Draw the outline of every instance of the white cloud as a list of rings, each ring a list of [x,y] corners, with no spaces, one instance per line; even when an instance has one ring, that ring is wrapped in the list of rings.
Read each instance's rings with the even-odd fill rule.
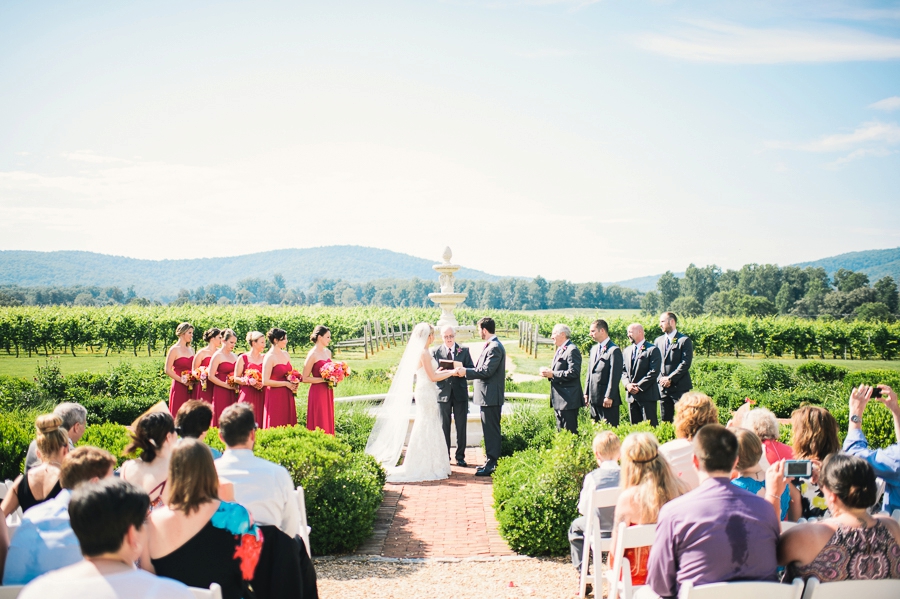
[[[63,153],[60,155],[68,160],[98,164],[107,163],[128,163],[131,161],[119,158],[98,155],[89,150],[83,150],[69,153]]]
[[[531,59],[554,58],[562,58],[579,54],[579,52],[572,49],[550,48],[541,48],[536,50],[524,51],[518,51],[512,52],[513,55],[518,57]]]
[[[895,152],[882,148],[862,148],[854,151],[849,154],[838,159],[825,166],[832,168],[836,168],[848,163],[868,156],[877,157],[884,157],[892,154]]]
[[[900,58],[900,39],[881,36],[847,28],[819,27],[814,31],[797,29],[759,29],[726,23],[702,21],[688,21],[681,30],[671,33],[647,33],[639,35],[634,40],[637,46],[651,52],[688,61],[741,64],[803,63],[890,60]]]
[[[861,144],[876,143],[891,145],[900,143],[900,127],[895,123],[885,123],[875,121],[864,123],[851,132],[826,135],[816,140],[799,145],[796,149],[812,152],[832,152],[845,150]]]
[[[892,96],[869,105],[869,108],[890,112],[895,110],[900,109],[900,96]]]

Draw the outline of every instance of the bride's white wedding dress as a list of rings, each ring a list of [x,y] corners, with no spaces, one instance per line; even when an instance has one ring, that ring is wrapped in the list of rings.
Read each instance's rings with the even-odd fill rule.
[[[438,387],[429,377],[424,367],[420,367],[416,372],[415,399],[415,419],[404,461],[400,466],[387,468],[387,481],[392,483],[403,482],[416,482],[445,479],[450,476],[451,470],[446,443],[443,433],[438,402]],[[438,364],[432,357],[432,370],[437,370]]]

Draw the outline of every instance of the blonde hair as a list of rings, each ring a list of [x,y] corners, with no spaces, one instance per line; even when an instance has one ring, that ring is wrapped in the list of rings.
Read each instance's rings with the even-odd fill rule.
[[[759,464],[763,451],[762,444],[758,436],[753,431],[743,428],[735,429],[734,433],[738,442],[738,459],[736,467],[737,471],[743,471]]]
[[[651,433],[637,432],[627,436],[621,446],[621,474],[620,478],[622,489],[637,487],[634,497],[636,504],[640,506],[641,521],[648,523],[656,522],[660,508],[666,503],[686,492],[686,485],[676,477],[664,456],[660,454],[658,441]]]
[[[674,422],[676,437],[691,440],[700,428],[707,424],[718,424],[718,409],[708,396],[699,392],[688,392],[683,395],[675,405],[676,411]]]
[[[181,336],[194,328],[189,322],[181,322],[176,328],[175,333],[177,337],[181,337]]]
[[[613,431],[603,431],[596,435],[593,441],[592,446],[593,451],[596,458],[605,458],[614,459],[616,455],[620,451],[621,445],[619,438]]]
[[[64,447],[68,447],[69,439],[66,430],[62,428],[62,419],[57,415],[52,413],[38,416],[35,421],[36,433],[36,444],[43,461],[47,461]]]
[[[266,337],[263,333],[258,331],[249,331],[246,336],[245,339],[248,344],[255,343],[258,339]]]

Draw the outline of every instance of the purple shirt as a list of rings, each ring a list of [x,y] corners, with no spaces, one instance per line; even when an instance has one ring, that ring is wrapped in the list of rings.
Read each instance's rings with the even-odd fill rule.
[[[712,478],[706,480],[696,489],[665,504],[660,510],[655,539],[649,554],[647,585],[661,597],[676,597],[681,586],[688,581],[698,585],[739,580],[776,581],[776,545],[780,532],[780,524],[771,505],[764,499],[732,484],[728,478]]]

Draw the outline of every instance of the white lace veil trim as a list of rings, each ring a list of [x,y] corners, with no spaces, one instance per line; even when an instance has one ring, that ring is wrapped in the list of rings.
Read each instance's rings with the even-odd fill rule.
[[[414,378],[420,366],[422,354],[426,346],[428,338],[433,332],[433,326],[427,323],[419,323],[414,328],[391,384],[389,391],[380,408],[373,428],[368,440],[365,452],[373,456],[386,469],[394,467],[399,459],[408,429],[410,408],[414,394]]]

